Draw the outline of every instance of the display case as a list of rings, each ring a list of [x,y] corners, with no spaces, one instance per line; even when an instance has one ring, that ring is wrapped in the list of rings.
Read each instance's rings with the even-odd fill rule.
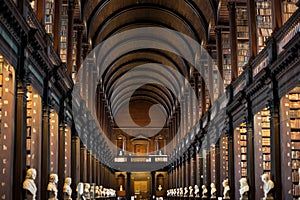
[[[282,134],[281,135],[282,147],[281,145],[282,153],[282,163],[283,191],[283,195],[292,199],[297,200],[300,196],[299,174],[300,162],[300,87],[296,87],[283,97],[282,96],[280,104],[281,116],[281,122],[280,126]]]
[[[12,199],[12,190],[13,184],[12,179],[13,171],[14,147],[14,136],[15,126],[14,122],[15,114],[15,94],[16,96],[15,87],[15,71],[13,67],[0,55],[0,175],[1,179],[0,190],[0,195],[1,199]]]
[[[235,127],[234,136],[234,155],[236,155],[234,160],[235,172],[235,188],[239,188],[240,186],[239,180],[242,178],[247,178],[247,134],[246,123],[245,122],[241,124],[240,125],[240,126],[236,128]],[[236,190],[236,196],[239,196],[239,192],[240,191]]]
[[[237,6],[236,9],[236,15],[237,35],[237,47],[238,71],[238,75],[240,75],[243,71],[243,67],[248,63],[249,57],[249,31],[248,18],[248,14],[246,6]]]
[[[264,109],[257,113],[254,117],[254,147],[255,167],[255,171],[256,177],[255,175],[256,195],[256,199],[262,198],[263,196],[263,183],[261,180],[261,175],[266,173],[267,175],[268,173],[271,178],[271,143],[270,124],[270,111],[268,108],[264,108]]]
[[[52,109],[51,108],[50,115],[50,173],[57,173],[58,171],[58,129],[59,131],[58,122],[58,115],[56,111]]]
[[[265,47],[265,43],[268,37],[270,37],[272,33],[272,1],[270,0],[255,0],[256,4],[256,16],[257,30],[257,34],[258,38],[257,39],[258,47],[258,51],[260,51]]]
[[[297,4],[298,0],[282,0],[282,19],[284,24],[292,15],[297,9],[296,2]]]
[[[224,87],[226,88],[231,82],[231,56],[230,39],[230,34],[231,33],[222,31],[222,43],[223,61],[223,69]]]

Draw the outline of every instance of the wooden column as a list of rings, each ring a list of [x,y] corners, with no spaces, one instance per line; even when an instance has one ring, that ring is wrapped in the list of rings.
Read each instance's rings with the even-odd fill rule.
[[[255,1],[253,0],[247,0],[248,21],[249,27],[249,46],[250,52],[249,50],[250,57],[254,58],[257,54],[258,53],[257,42],[257,31],[256,20],[256,16]]]
[[[72,136],[71,153],[71,167],[72,189],[74,191],[76,191],[76,187],[78,183],[78,182],[82,181],[80,179],[80,170],[81,172],[80,165],[80,138],[77,136]],[[72,198],[75,199],[76,197],[76,193],[74,192],[72,192]],[[72,134],[74,134],[75,130],[72,130]]]
[[[72,73],[72,68],[73,64],[72,60],[73,48],[73,33],[74,21],[74,17],[75,1],[73,0],[69,0],[68,9],[68,29],[67,46],[67,73],[70,77]]]
[[[190,173],[191,175],[190,167],[190,163],[189,152],[187,152],[185,156],[185,185],[183,186],[188,187],[190,184]]]
[[[55,0],[55,5],[54,12],[55,10],[54,19],[54,24],[53,37],[54,41],[53,44],[55,52],[59,55],[60,53],[60,45],[61,27],[61,16],[62,0]]]
[[[193,146],[190,150],[190,185],[194,187],[195,183],[196,184],[197,179],[197,175],[196,160],[196,156],[195,149]]]
[[[78,72],[82,63],[81,64],[82,56],[82,44],[83,30],[83,26],[81,25],[76,25],[77,34],[76,49],[77,50],[76,53],[76,72]]]
[[[235,180],[234,165],[234,133],[232,121],[232,117],[230,115],[229,118],[229,127],[228,144],[228,173],[230,189],[230,197],[231,199],[235,199],[235,186],[234,188],[235,181],[239,181],[237,180]]]
[[[45,23],[45,19],[44,21],[45,15],[45,0],[40,0],[36,1],[37,5],[37,17],[38,21],[42,24],[42,27]]]
[[[65,176],[65,137],[65,132],[64,115],[63,115],[64,109],[62,109],[63,111],[60,111],[63,113],[60,113],[60,117],[59,122],[60,120],[58,135],[59,133],[58,140],[58,177],[60,181],[58,183],[58,189],[59,191],[63,191],[63,188]],[[64,193],[60,192],[58,194],[58,199],[62,199],[63,198],[63,194]]]
[[[201,77],[201,104],[202,112],[202,116],[206,113],[207,109],[206,108],[206,90],[205,85],[206,85],[204,80],[205,79]]]
[[[272,28],[273,32],[277,32],[282,26],[283,22],[282,21],[282,0],[273,0],[271,1],[272,7]]]
[[[87,167],[87,151],[85,146],[81,145],[80,154],[80,180],[83,182],[87,182],[87,173],[86,175],[87,169],[86,171]]]
[[[17,93],[15,111],[16,109],[15,126],[15,132],[14,143],[15,146],[14,151],[14,162],[13,171],[13,199],[20,200],[24,198],[22,193],[23,189],[22,185],[25,178],[26,170],[26,111],[26,94],[27,90],[26,90],[25,63],[25,59],[24,51],[27,45],[27,41],[23,40],[22,45],[23,49],[20,50],[20,52],[17,73],[17,81],[16,79],[17,88],[16,95]],[[13,118],[10,124],[13,125]],[[5,174],[5,171],[1,172]]]
[[[50,117],[50,111],[48,103],[48,89],[49,91],[48,84],[48,79],[47,81],[46,79],[44,88],[43,105],[42,128],[42,160],[41,167],[42,171],[40,176],[44,178],[41,179],[41,199],[48,199],[47,192],[48,179],[49,175],[50,161],[50,131],[49,133],[50,127],[49,123]]]
[[[253,122],[252,105],[251,101],[248,98],[247,103],[247,123],[246,121],[247,127],[246,126],[247,130],[247,175],[248,183],[250,187],[250,191],[248,194],[248,198],[251,199],[255,199],[255,170],[252,170],[256,168],[255,167],[254,161],[255,163],[254,152],[254,126]]]
[[[90,183],[92,182],[92,172],[91,168],[92,170],[92,164],[91,166],[92,161],[91,154],[89,150],[87,150],[87,159],[86,163],[87,163],[86,167],[87,165],[86,170],[87,178],[87,182]]]
[[[221,182],[220,178],[221,174],[220,167],[221,169],[220,162],[220,139],[215,146],[215,183],[217,191],[217,196],[221,196],[222,193],[219,191],[221,191],[221,187],[220,182]]]
[[[151,193],[151,197],[157,196],[156,195],[156,189],[155,184],[156,186],[155,181],[155,171],[151,171],[151,186],[152,190]]]
[[[278,86],[276,81],[274,80],[272,84],[273,94],[273,99],[269,102],[271,117],[270,121],[271,129],[271,178],[274,182],[275,187],[273,191],[274,191],[274,198],[277,199],[282,199],[281,174],[281,152],[280,148],[279,148],[281,144],[280,135],[280,127],[279,112],[280,100],[278,96]]]
[[[238,73],[237,56],[237,37],[236,18],[236,8],[235,3],[237,2],[228,2],[228,5],[227,5],[229,13],[230,31],[230,37],[231,55],[231,76],[232,82],[238,77]]]
[[[131,172],[127,172],[126,175],[127,179],[126,186],[126,199],[131,199],[131,186],[130,188],[131,180]]]
[[[224,80],[223,82],[224,77],[223,72],[223,58],[222,43],[222,39],[221,30],[220,28],[216,28],[215,31],[216,42],[217,56],[217,65],[219,73],[220,73],[221,79],[219,83],[219,96],[224,93],[223,88]]]

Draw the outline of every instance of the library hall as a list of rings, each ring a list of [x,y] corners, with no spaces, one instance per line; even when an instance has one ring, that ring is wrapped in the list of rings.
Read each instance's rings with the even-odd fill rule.
[[[0,200],[190,200],[300,200],[300,0],[0,0]]]

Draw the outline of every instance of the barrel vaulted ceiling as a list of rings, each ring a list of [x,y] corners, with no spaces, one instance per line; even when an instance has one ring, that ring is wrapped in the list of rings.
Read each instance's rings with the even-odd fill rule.
[[[157,27],[170,29],[185,34],[204,46],[214,39],[214,29],[219,16],[222,24],[226,24],[228,17],[226,2],[221,2],[214,0],[84,0],[80,2],[80,14],[78,14],[86,27],[85,37],[87,42],[94,48],[99,44],[112,36],[125,31],[143,27]],[[141,65],[151,63],[161,64],[167,66],[166,72],[154,69],[151,73],[154,74],[153,79],[162,82],[171,82],[176,89],[176,83],[168,73],[169,69],[176,70],[189,81],[193,64],[173,53],[159,49],[146,48],[132,51],[122,55],[113,60],[104,71],[101,83],[111,111],[118,113],[122,108],[124,100],[128,97],[128,92],[134,88],[135,80],[141,78],[138,74],[130,80],[125,81],[121,86],[115,84],[119,79],[130,70]],[[158,84],[146,84],[133,93],[131,97],[131,102],[146,102],[149,104],[161,104],[163,109],[162,113],[168,118],[170,118],[177,104],[174,92]],[[176,46],[176,42],[171,38],[162,40],[172,46]],[[178,52],[182,49],[176,49]],[[217,14],[220,10],[222,12]]]

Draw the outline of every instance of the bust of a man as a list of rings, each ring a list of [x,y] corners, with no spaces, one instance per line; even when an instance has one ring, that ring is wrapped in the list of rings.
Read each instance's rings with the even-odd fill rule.
[[[247,194],[248,196],[249,186],[247,182],[247,179],[245,178],[241,178],[239,182],[240,182],[240,191],[239,189],[240,195],[240,200],[243,200],[248,199]]]
[[[223,195],[223,199],[230,199],[230,188],[229,184],[228,179],[225,179],[222,184],[224,189]]]
[[[187,197],[189,192],[188,189],[188,187],[184,187],[184,197]]]
[[[199,197],[199,189],[198,185],[195,185],[194,188],[195,197]]]
[[[202,185],[202,198],[207,198],[207,193],[208,191],[205,185]]]
[[[86,199],[83,195],[84,190],[84,186],[82,182],[79,182],[76,189],[77,193],[77,200],[85,200]]]
[[[56,185],[58,181],[58,177],[57,174],[50,174],[49,178],[49,182],[47,188],[47,189],[49,196],[48,200],[57,200],[57,191],[58,193],[57,187]]]
[[[84,183],[84,190],[83,194],[84,192],[84,196],[86,199],[90,199],[90,184],[88,183]]]
[[[34,200],[36,199],[36,195],[37,189],[36,185],[34,181],[36,177],[36,170],[33,168],[31,168],[27,170],[25,180],[23,183],[23,188],[26,192],[26,194],[25,195],[27,200]]]
[[[272,193],[269,192],[274,188],[274,183],[270,178],[268,174],[263,174],[261,177],[263,184],[264,182],[263,188],[264,194],[264,198],[262,199],[266,200],[268,198],[272,199],[273,197],[272,198]]]
[[[193,197],[194,196],[193,193],[193,187],[191,186],[189,186],[189,197]]]
[[[210,186],[211,188],[211,198],[216,198],[216,190],[217,192],[215,184],[213,183],[212,182]]]
[[[65,179],[65,180],[63,188],[64,200],[71,200],[72,190],[70,186],[71,184],[71,179],[72,178],[68,177],[66,178]]]

